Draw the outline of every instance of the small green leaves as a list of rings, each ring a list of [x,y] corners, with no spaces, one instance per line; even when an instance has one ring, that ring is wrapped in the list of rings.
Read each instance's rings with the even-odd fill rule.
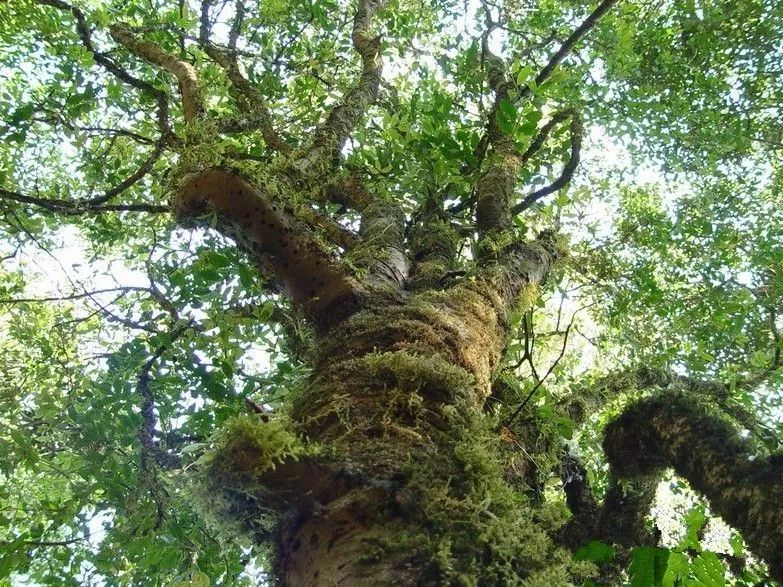
[[[615,551],[613,547],[600,541],[591,541],[591,542],[577,550],[575,554],[575,559],[582,561],[589,561],[597,563],[604,563],[609,562],[615,557]]]

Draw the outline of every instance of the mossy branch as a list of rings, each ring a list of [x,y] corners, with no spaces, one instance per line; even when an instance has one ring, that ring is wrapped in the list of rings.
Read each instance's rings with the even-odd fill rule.
[[[234,57],[212,45],[205,45],[205,52],[226,71],[227,76],[235,89],[244,99],[249,111],[245,114],[221,121],[220,127],[223,132],[243,132],[248,130],[259,129],[266,145],[269,149],[285,154],[290,153],[292,149],[283,139],[278,130],[274,126],[272,116],[267,106],[264,96],[249,81],[242,73],[237,62]]]
[[[409,261],[404,240],[404,229],[405,217],[398,204],[377,200],[364,208],[361,215],[360,244],[351,251],[351,258],[354,265],[367,271],[366,281],[370,284],[378,286],[389,285],[397,289],[402,288],[409,271]]]
[[[246,414],[229,419],[211,438],[209,450],[197,461],[196,473],[190,491],[195,506],[210,523],[218,529],[224,538],[248,538],[252,541],[268,539],[275,533],[281,520],[309,514],[320,505],[347,491],[350,484],[349,479],[318,455],[318,449],[302,442],[288,427],[287,420],[280,418],[263,418],[256,414]]]
[[[638,401],[630,406],[606,427],[604,435],[604,450],[616,476],[633,479],[646,476],[666,467],[672,467],[676,473],[687,480],[693,489],[707,498],[713,510],[741,532],[752,550],[769,564],[772,576],[779,581],[783,580],[783,471],[783,459],[780,454],[758,459],[729,420],[706,403],[684,394],[671,392]]]
[[[357,305],[358,286],[348,275],[346,271],[314,237],[305,225],[295,217],[294,210],[276,201],[269,192],[270,185],[255,186],[230,170],[213,168],[185,178],[177,193],[174,206],[175,212],[181,220],[206,222],[213,217],[216,229],[233,238],[254,256],[263,272],[280,286],[316,327],[324,327],[352,312]]]
[[[297,169],[306,173],[313,169],[319,172],[333,167],[345,143],[371,105],[376,101],[381,80],[382,62],[380,55],[380,37],[372,35],[372,27],[375,16],[386,5],[386,0],[359,0],[352,27],[352,41],[354,48],[361,58],[362,72],[357,83],[329,113],[324,123],[315,130],[312,145],[297,162]]]
[[[529,99],[533,91],[531,87],[538,87],[549,78],[565,57],[571,53],[578,43],[619,0],[603,0],[571,34],[536,76],[535,83],[518,88],[507,77],[508,65],[499,57],[490,52],[488,46],[488,36],[499,23],[493,22],[490,12],[485,5],[487,29],[483,37],[483,52],[488,71],[488,82],[495,94],[493,104],[488,114],[485,134],[479,142],[474,154],[480,166],[491,147],[490,162],[476,184],[476,220],[480,237],[491,231],[505,230],[510,225],[513,215],[525,209],[544,196],[561,188],[569,182],[579,161],[582,129],[580,120],[573,115],[571,126],[571,153],[570,158],[559,178],[551,185],[530,194],[512,210],[510,204],[518,173],[524,162],[511,136],[501,130],[497,119],[502,100],[510,100],[518,105]]]

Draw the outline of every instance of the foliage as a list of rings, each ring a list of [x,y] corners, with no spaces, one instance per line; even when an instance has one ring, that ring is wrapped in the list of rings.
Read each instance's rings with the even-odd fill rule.
[[[315,351],[310,328],[276,282],[213,226],[185,229],[168,215],[182,171],[216,163],[263,179],[273,196],[316,213],[302,221],[331,256],[346,252],[333,235],[356,236],[361,215],[350,206],[317,198],[305,188],[280,188],[268,174],[285,166],[353,85],[361,66],[350,39],[355,3],[344,0],[205,2],[219,49],[227,49],[236,22],[241,75],[261,92],[285,148],[274,150],[264,132],[227,130],[216,121],[240,124],[256,110],[200,42],[200,2],[113,0],[75,1],[76,13],[60,0],[12,0],[0,4],[0,520],[0,581],[53,585],[101,584],[248,585],[266,581],[267,552],[225,540],[199,513],[192,472],[213,463],[229,432],[249,427],[248,405],[271,418],[277,457],[301,456],[305,451],[276,418],[295,404]],[[508,493],[489,509],[497,532],[511,534],[517,519],[509,503],[562,502],[562,481],[555,465],[564,444],[579,452],[597,493],[610,485],[599,446],[603,425],[643,391],[631,385],[591,386],[607,374],[646,366],[723,384],[722,410],[755,416],[747,434],[763,454],[780,450],[783,283],[783,83],[783,3],[772,0],[622,0],[584,37],[552,75],[539,84],[535,76],[595,4],[565,0],[501,3],[391,0],[377,16],[384,70],[379,94],[341,150],[344,170],[360,170],[366,187],[385,201],[398,203],[423,257],[419,283],[433,287],[428,299],[441,300],[440,288],[468,273],[473,258],[499,255],[511,243],[557,227],[571,251],[543,286],[526,288],[486,411],[509,445],[520,444],[538,469],[523,476],[532,489]],[[584,127],[580,166],[569,185],[533,202],[503,231],[478,242],[475,209],[477,170],[497,160],[479,153],[494,94],[486,78],[493,51],[509,61],[515,90],[498,102],[497,126],[523,152],[559,112],[577,112]],[[739,538],[721,552],[703,544],[702,533],[713,514],[699,505],[684,517],[685,538],[669,548],[640,546],[625,560],[622,547],[598,540],[576,545],[574,562],[624,565],[631,585],[750,585],[767,577]],[[199,71],[208,119],[186,122],[175,77],[128,51],[110,32],[119,21]],[[576,139],[561,121],[516,175],[515,203],[558,179]],[[343,255],[354,278],[366,276],[380,252]],[[465,459],[495,472],[497,462],[480,460],[462,440]],[[461,250],[454,260],[434,255],[443,242]],[[484,36],[487,10],[502,25]],[[604,390],[598,406],[588,403],[587,388]]]

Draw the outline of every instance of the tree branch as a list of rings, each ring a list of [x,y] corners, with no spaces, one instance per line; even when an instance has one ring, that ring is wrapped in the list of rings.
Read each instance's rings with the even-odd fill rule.
[[[312,168],[318,173],[332,167],[334,162],[339,159],[341,151],[345,143],[370,105],[376,101],[381,80],[382,62],[379,51],[381,38],[372,35],[371,28],[375,15],[385,6],[386,0],[359,0],[352,28],[352,43],[362,62],[362,73],[357,83],[330,112],[325,122],[316,129],[310,149],[297,161],[296,168],[307,175]]]
[[[237,58],[236,45],[244,18],[244,2],[240,0],[236,2],[236,14],[231,26],[228,50],[220,48],[210,41],[209,9],[212,2],[202,1],[199,44],[208,56],[224,70],[236,93],[246,107],[242,115],[218,121],[221,132],[240,132],[259,129],[268,148],[284,154],[291,153],[291,148],[274,127],[271,114],[268,109],[264,95],[242,74]]]
[[[603,0],[596,8],[569,36],[538,74],[535,79],[536,87],[539,86],[550,77],[556,68],[574,48],[578,42],[582,39],[619,0]],[[518,102],[529,96],[532,92],[531,86],[524,86],[518,98]]]
[[[46,212],[71,216],[108,212],[120,212],[124,211],[131,212],[166,213],[171,212],[168,206],[148,204],[107,204],[99,205],[93,204],[88,201],[73,201],[51,198],[43,198],[25,195],[0,187],[0,200],[9,200],[36,206]]]
[[[196,71],[193,66],[174,55],[165,51],[154,43],[138,39],[135,33],[127,26],[120,24],[116,24],[110,27],[110,34],[115,40],[124,46],[132,53],[146,62],[156,65],[166,70],[178,80],[182,96],[184,117],[186,122],[191,121],[204,112],[203,98]]]
[[[306,226],[296,218],[293,210],[274,200],[263,186],[254,186],[232,171],[214,168],[188,177],[178,191],[175,203],[175,212],[182,221],[207,223],[211,217],[215,227],[234,239],[254,256],[263,272],[275,280],[316,326],[321,326],[345,316],[341,312],[352,312],[357,302],[358,286],[330,254],[314,239]]]
[[[489,82],[495,93],[494,103],[488,115],[487,128],[474,153],[480,167],[490,146],[493,151],[493,157],[489,167],[479,179],[476,188],[476,212],[477,226],[480,235],[491,230],[502,230],[510,226],[512,215],[520,212],[542,197],[559,189],[568,183],[578,163],[581,143],[581,123],[572,118],[572,148],[570,160],[560,177],[551,185],[527,196],[524,201],[510,210],[510,201],[519,171],[523,163],[512,138],[503,133],[498,126],[497,118],[502,100],[509,99],[512,85],[505,77],[506,67],[502,60],[488,51],[488,36],[497,25],[486,8],[487,16],[487,28],[482,39],[485,55],[490,65]],[[604,0],[574,31],[535,78],[535,85],[531,84],[518,88],[514,102],[519,105],[533,93],[532,87],[537,87],[550,77],[554,70],[573,49],[582,37],[588,33],[618,0]]]
[[[570,135],[570,154],[569,159],[563,168],[559,177],[550,185],[533,192],[528,195],[518,204],[512,208],[512,214],[516,215],[527,209],[540,199],[566,186],[571,180],[580,160],[583,130],[580,116],[574,111],[568,111],[567,115],[572,119],[569,127]],[[537,150],[541,147],[534,141],[523,156],[523,161],[526,154],[533,148]],[[543,135],[542,143],[549,131],[544,126],[537,139]]]
[[[120,80],[134,88],[150,95],[157,101],[157,108],[158,124],[162,136],[168,141],[175,137],[168,120],[168,100],[165,92],[145,81],[135,77],[118,65],[106,54],[97,50],[92,42],[91,33],[86,21],[84,14],[81,10],[61,0],[36,0],[38,4],[51,6],[71,13],[76,22],[77,32],[83,45],[92,55],[95,61]]]
[[[666,467],[673,467],[676,473],[687,480],[693,489],[708,498],[712,509],[742,533],[752,550],[769,564],[772,576],[780,582],[783,578],[783,459],[779,454],[760,459],[750,451],[747,441],[739,436],[732,424],[705,403],[681,393],[665,393],[633,403],[607,426],[604,433],[604,450],[615,473],[622,478],[639,478]]]

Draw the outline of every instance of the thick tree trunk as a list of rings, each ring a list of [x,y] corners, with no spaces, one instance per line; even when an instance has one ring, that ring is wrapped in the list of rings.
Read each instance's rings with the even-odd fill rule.
[[[306,439],[306,448],[292,448],[290,432],[268,428],[275,422],[235,425],[202,464],[202,510],[210,508],[213,518],[232,518],[256,540],[274,540],[276,575],[288,585],[496,584],[569,585],[585,570],[549,538],[565,520],[562,509],[544,510],[524,498],[525,486],[511,486],[498,427],[482,410],[505,347],[511,314],[521,310],[516,302],[532,303],[554,257],[547,247],[536,243],[519,247],[505,266],[512,270],[488,269],[445,290],[378,290],[363,300],[362,309],[318,336],[311,378],[296,394],[289,425],[298,437]]]
[[[289,585],[372,585],[437,583],[459,579],[491,584],[527,577],[548,577],[547,584],[568,583],[567,557],[552,546],[546,525],[534,521],[529,504],[513,502],[513,489],[505,483],[499,457],[492,447],[498,441],[480,413],[506,338],[502,299],[478,282],[443,292],[427,292],[396,302],[385,300],[355,315],[320,340],[314,375],[296,402],[293,418],[310,441],[323,446],[334,478],[325,487],[313,488],[319,507],[291,518],[279,535],[278,571]]]

